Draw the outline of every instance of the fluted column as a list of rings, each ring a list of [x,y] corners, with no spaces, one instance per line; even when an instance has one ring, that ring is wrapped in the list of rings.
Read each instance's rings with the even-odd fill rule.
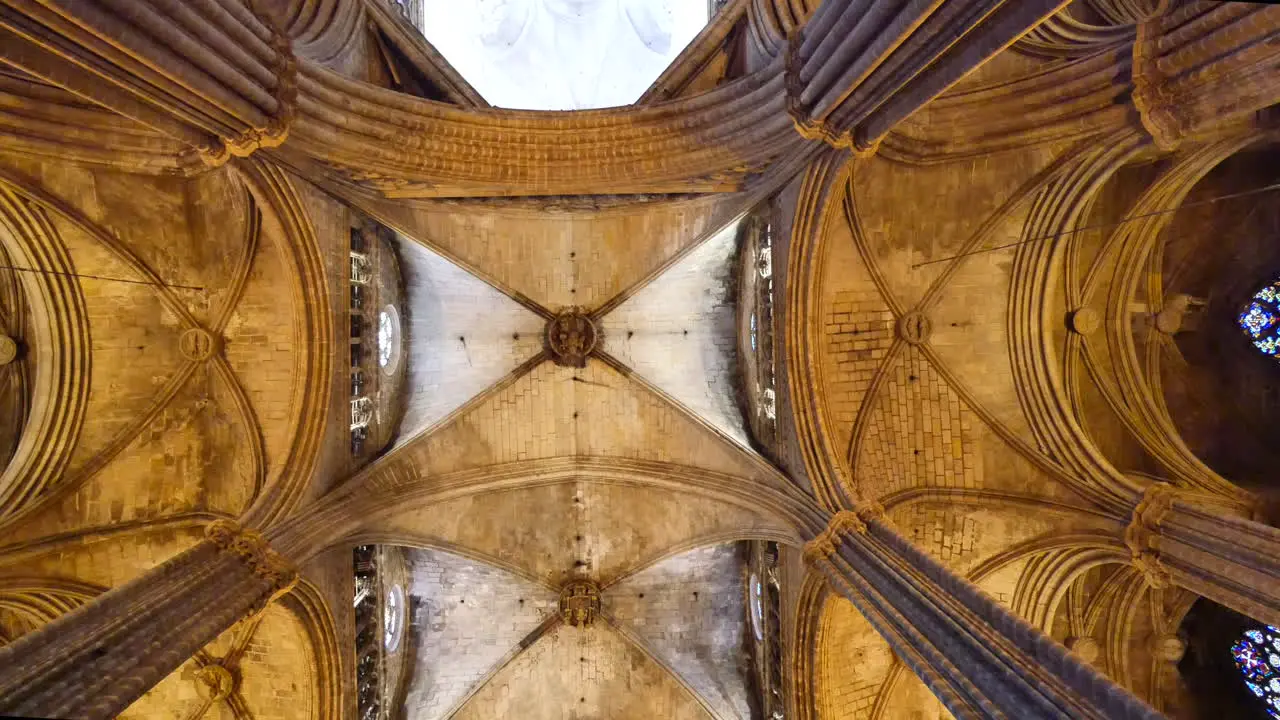
[[[868,0],[826,0],[794,41],[788,57],[788,106],[799,133],[839,146],[871,151],[893,126],[1064,6],[1063,0],[917,0],[901,3],[875,3]]]
[[[1280,626],[1280,529],[1229,514],[1165,483],[1155,483],[1148,487],[1135,507],[1124,537],[1135,566],[1142,570],[1153,587],[1159,588],[1174,584],[1266,623]]]
[[[208,527],[206,540],[127,584],[111,590],[49,624],[0,649],[0,713],[21,716],[94,720],[113,718],[209,642],[238,621],[257,612],[291,587],[298,575],[291,565],[268,547],[260,534],[221,520]]]
[[[891,529],[879,508],[857,512],[841,511],[832,518],[827,529],[805,547],[805,559],[826,575],[833,588],[852,602],[889,643],[891,648],[957,718],[1082,719],[1161,718],[1159,713],[1073,656],[1063,647],[1007,610],[972,584],[955,575]]]
[[[0,0],[0,63],[11,65],[198,148],[211,164],[283,143],[293,119],[296,65],[287,39],[264,17],[253,12],[243,0]]]
[[[1280,7],[1251,3],[1190,2],[1165,12],[1168,2],[1163,2],[1157,14],[1139,24],[1133,51],[1133,100],[1143,125],[1160,148],[1171,151],[1188,136],[1280,102]]]

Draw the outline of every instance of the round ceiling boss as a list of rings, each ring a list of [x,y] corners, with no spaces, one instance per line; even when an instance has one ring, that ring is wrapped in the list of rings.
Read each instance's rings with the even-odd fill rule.
[[[900,317],[897,322],[897,334],[904,341],[910,345],[919,345],[927,341],[931,332],[932,326],[930,319],[921,311],[913,310]]]
[[[0,366],[6,365],[11,363],[17,359],[19,349],[15,340],[7,335],[0,335]]]

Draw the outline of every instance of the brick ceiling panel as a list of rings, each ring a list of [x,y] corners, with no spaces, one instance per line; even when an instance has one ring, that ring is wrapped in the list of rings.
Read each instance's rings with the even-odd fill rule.
[[[487,720],[518,717],[524,720],[555,720],[601,718],[613,720],[712,720],[712,716],[675,677],[601,622],[583,628],[561,625],[529,647],[496,675],[453,716],[456,720]]]
[[[385,211],[406,234],[454,258],[511,294],[523,296],[554,312],[574,305],[594,310],[657,271],[675,255],[730,220],[738,211],[736,197],[709,196],[697,198],[632,202],[596,208],[588,201],[564,200],[563,205],[544,210],[516,206],[497,209],[483,205],[430,204],[414,209],[390,206]]]
[[[509,462],[580,455],[617,457],[668,462],[739,476],[762,477],[761,467],[750,460],[747,451],[727,441],[655,393],[594,358],[582,369],[564,367],[545,362],[482,400],[465,414],[408,447],[419,470],[427,476]]]
[[[859,413],[877,369],[883,364],[895,337],[894,315],[845,228],[834,222],[831,236],[826,240],[821,306],[822,351],[821,364],[825,410],[838,448],[847,448]]]
[[[875,398],[863,411],[870,414],[857,445],[855,476],[864,491],[877,498],[915,487],[976,489],[984,487],[982,458],[978,444],[980,420],[947,385],[918,349],[908,349],[886,367]]]
[[[573,481],[486,494],[444,502],[421,510],[409,510],[386,519],[384,532],[392,537],[423,544],[455,548],[513,566],[555,588],[572,578],[588,578],[602,585],[678,550],[746,534],[774,537],[784,534],[785,529],[755,513],[691,494],[679,494],[663,489],[582,481]]]
[[[185,363],[178,344],[182,330],[176,318],[165,306],[153,288],[140,284],[85,280],[81,284],[89,326],[92,354],[90,392],[85,425],[81,432],[67,472],[73,472],[87,463],[141,415]],[[67,223],[57,223],[78,272],[136,281],[141,277],[101,246],[96,240]],[[278,322],[287,329],[291,325],[288,313],[281,313]]]
[[[966,388],[983,408],[997,417],[1003,426],[1029,442],[1035,442],[1019,400],[1012,370],[1008,299],[1010,291],[1012,249],[967,257],[943,289],[938,301],[929,312],[932,330],[929,337],[930,347],[937,353],[947,370],[962,379]],[[998,238],[1016,237],[1024,221],[1021,215],[1007,220],[995,234]]]
[[[893,662],[893,654],[887,643],[849,601],[841,597],[831,596],[823,606],[817,637],[815,679],[815,700],[820,718],[836,720],[868,720],[873,717],[872,709],[884,686]]]

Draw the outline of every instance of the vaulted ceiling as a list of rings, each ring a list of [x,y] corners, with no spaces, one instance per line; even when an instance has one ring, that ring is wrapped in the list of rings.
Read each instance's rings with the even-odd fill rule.
[[[1253,501],[1229,482],[1268,489],[1273,398],[1249,393],[1277,370],[1203,327],[1228,324],[1237,298],[1276,273],[1274,213],[1246,202],[1174,211],[1180,204],[1257,187],[1276,162],[1273,138],[1234,128],[1163,154],[1137,128],[1114,122],[1130,89],[1110,84],[1064,104],[1058,90],[1120,73],[1136,29],[1133,3],[1077,2],[905,120],[871,156],[824,149],[776,176],[745,166],[701,181],[702,194],[555,196],[474,199],[483,187],[344,175],[289,148],[207,170],[159,136],[26,77],[0,76],[5,103],[55,102],[128,150],[127,160],[89,148],[51,159],[35,129],[0,146],[0,247],[11,261],[40,259],[57,282],[0,274],[0,333],[25,339],[23,361],[0,367],[0,455],[5,467],[0,565],[0,642],[21,635],[198,542],[200,526],[219,517],[269,517],[287,502],[346,504],[331,533],[343,543],[309,561],[296,594],[230,629],[136,704],[125,717],[330,718],[355,713],[351,543],[377,544],[403,559],[396,578],[409,600],[400,694],[406,718],[756,718],[763,693],[750,656],[750,542],[779,541],[788,707],[803,718],[936,718],[947,714],[860,613],[801,566],[793,510],[857,499],[881,503],[901,534],[1153,703],[1177,696],[1169,658],[1150,649],[1174,634],[1195,595],[1147,588],[1120,541],[1124,522],[1093,503],[1105,482],[1160,477],[1220,493],[1235,512]],[[314,82],[351,104],[366,90],[431,98],[445,115],[483,106],[581,108],[697,95],[769,61],[816,1],[734,2],[709,23],[696,2],[529,0],[474,4],[475,16],[424,0],[425,39],[387,3],[281,2]],[[350,449],[350,231],[377,222],[396,258],[403,385],[389,384],[386,446],[359,458]],[[564,622],[559,593],[576,582],[599,588],[599,617],[587,628]],[[1181,293],[1210,301],[1199,328],[1157,320]],[[776,364],[777,427],[766,437],[752,419]],[[771,232],[768,285],[744,282],[762,263],[749,241],[762,222]],[[347,148],[304,126],[290,142]],[[547,328],[566,316],[577,333],[589,321],[595,342]],[[226,692],[209,694],[212,666],[229,668]],[[808,478],[809,452],[833,469],[825,479]],[[410,156],[379,135],[378,151],[400,163]],[[777,314],[757,316],[751,304],[768,292]],[[412,124],[395,138],[437,142]],[[590,350],[578,359],[557,353],[578,341]],[[1213,247],[1220,232],[1251,240]]]
[[[498,468],[552,461],[569,468],[564,481],[475,490],[473,495],[414,512],[394,513],[369,527],[372,538],[437,549],[409,551],[409,593],[415,600],[406,705],[410,718],[501,716],[518,708],[529,717],[633,717],[750,718],[745,644],[745,553],[727,540],[788,537],[788,529],[762,515],[636,487],[599,484],[593,468],[641,461],[676,472],[733,476],[784,487],[788,481],[753,448],[740,411],[736,300],[741,222],[708,200],[677,200],[558,214],[423,213],[400,228],[398,246],[405,278],[404,332],[411,390],[401,431],[387,461],[403,456],[421,476],[446,478],[463,471],[482,479]],[[570,309],[590,317],[600,336],[582,368],[558,364],[545,338],[548,320]],[[600,587],[603,621],[586,629],[559,624],[556,601],[562,585],[584,579]]]

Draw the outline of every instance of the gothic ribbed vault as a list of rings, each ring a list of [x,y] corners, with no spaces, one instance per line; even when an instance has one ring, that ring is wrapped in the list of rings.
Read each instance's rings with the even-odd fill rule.
[[[473,17],[434,0],[0,0],[0,714],[81,718],[476,720],[501,717],[650,719],[1199,718],[1219,707],[1263,711],[1243,684],[1216,679],[1222,639],[1253,623],[1280,624],[1280,530],[1276,530],[1276,363],[1239,331],[1241,308],[1280,276],[1276,247],[1280,10],[1242,3],[1052,0],[910,3],[851,0],[528,0],[474,3]]]

